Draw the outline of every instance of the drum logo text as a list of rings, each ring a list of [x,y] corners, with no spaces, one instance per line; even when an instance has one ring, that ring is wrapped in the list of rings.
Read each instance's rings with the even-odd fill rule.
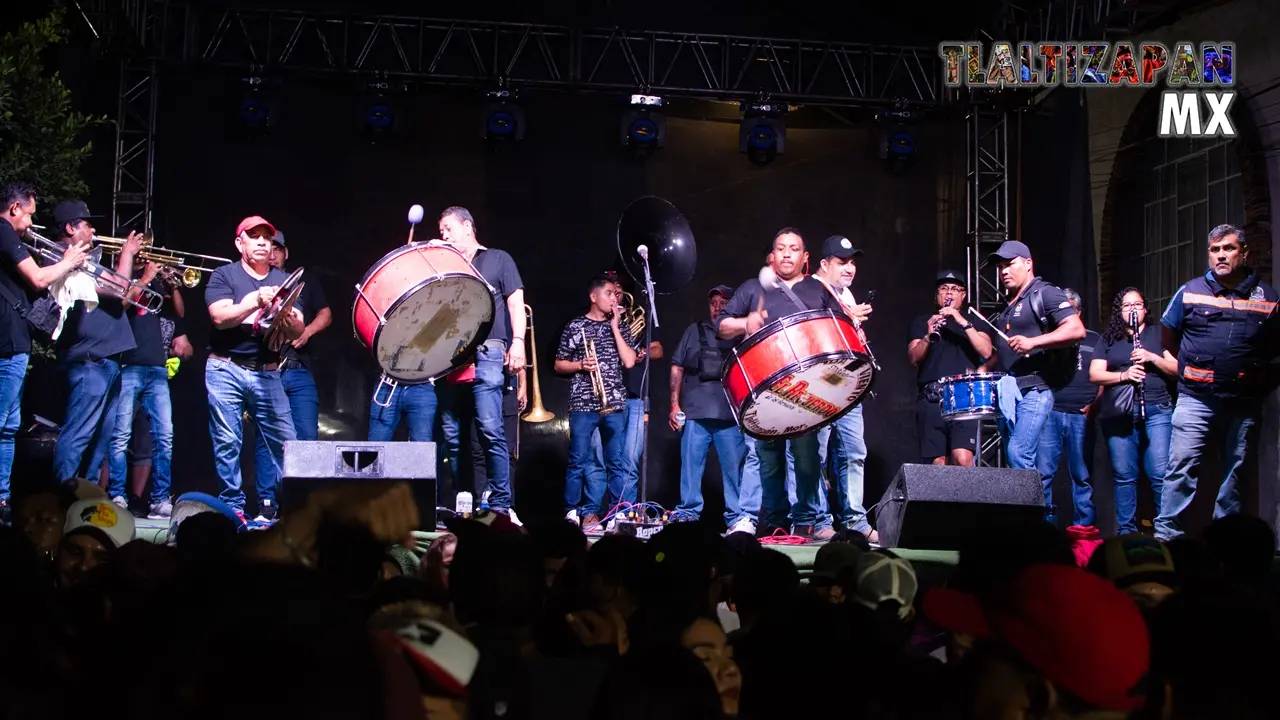
[[[771,393],[823,418],[829,418],[841,411],[840,407],[809,392],[809,382],[804,380],[797,381],[794,375],[788,375],[778,382],[774,387],[770,389]]]

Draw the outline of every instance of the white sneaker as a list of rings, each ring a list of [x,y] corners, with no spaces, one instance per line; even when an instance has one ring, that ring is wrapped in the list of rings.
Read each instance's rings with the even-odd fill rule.
[[[124,496],[117,496],[112,498],[112,502],[122,508],[127,510],[129,506],[127,498]]]
[[[518,526],[522,526],[523,524],[513,509],[509,509],[506,513],[509,519],[514,525]]]
[[[729,528],[728,535],[737,532],[744,532],[755,536],[757,530],[755,522],[748,517],[742,517]]]
[[[577,510],[571,510],[563,517],[567,520],[578,526],[582,525],[581,524],[579,514]]]

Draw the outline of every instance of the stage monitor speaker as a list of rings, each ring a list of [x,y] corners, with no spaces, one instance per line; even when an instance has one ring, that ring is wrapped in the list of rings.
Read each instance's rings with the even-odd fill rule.
[[[336,441],[291,441],[284,444],[284,466],[279,500],[281,508],[286,512],[303,506],[309,493],[318,489],[361,481],[405,481],[412,487],[424,529],[434,529],[436,505],[437,446],[430,442],[358,442]]]
[[[1002,524],[1043,518],[1044,502],[1041,478],[1037,471],[994,468],[904,464],[880,500],[875,521],[881,546],[887,548],[958,550],[965,541],[976,534],[991,532]]]

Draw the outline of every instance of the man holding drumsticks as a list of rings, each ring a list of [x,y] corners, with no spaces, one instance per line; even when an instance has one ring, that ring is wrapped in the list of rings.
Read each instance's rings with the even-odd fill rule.
[[[803,271],[808,259],[805,241],[795,228],[785,227],[776,234],[768,260],[768,268],[760,274],[772,287],[765,287],[758,278],[747,280],[736,291],[716,319],[717,332],[722,339],[747,338],[769,323],[795,313],[823,309],[844,313],[841,303],[819,280],[805,275]],[[821,490],[819,446],[817,432],[810,432],[790,440],[757,440],[755,444],[760,466],[762,490],[762,506],[758,535],[770,535],[775,529],[788,527],[786,482],[788,445],[794,458],[797,500],[790,510],[791,533],[812,540],[827,540],[835,535],[830,527],[815,530],[820,510],[819,494]]]

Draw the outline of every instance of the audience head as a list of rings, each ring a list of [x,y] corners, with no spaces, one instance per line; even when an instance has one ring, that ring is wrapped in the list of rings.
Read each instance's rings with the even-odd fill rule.
[[[1128,534],[1106,540],[1094,552],[1087,567],[1089,571],[1113,583],[1128,594],[1142,607],[1149,608],[1157,606],[1171,595],[1178,584],[1177,576],[1171,554],[1161,541],[1138,534]]]

